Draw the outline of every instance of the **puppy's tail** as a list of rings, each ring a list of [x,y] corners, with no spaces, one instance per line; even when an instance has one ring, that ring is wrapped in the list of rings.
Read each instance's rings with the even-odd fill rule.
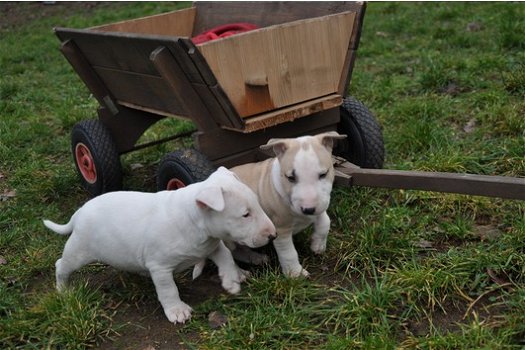
[[[74,224],[73,225],[76,212],[67,224],[61,225],[53,222],[49,220],[43,220],[44,225],[51,230],[61,235],[67,235],[71,233],[72,233]]]

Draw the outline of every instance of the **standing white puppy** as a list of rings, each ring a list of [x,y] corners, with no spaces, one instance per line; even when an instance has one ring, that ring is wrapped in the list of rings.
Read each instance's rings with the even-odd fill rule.
[[[180,299],[173,275],[192,266],[206,258],[210,258],[218,267],[223,287],[232,294],[240,292],[240,283],[245,279],[244,272],[237,267],[230,252],[221,240],[232,240],[251,247],[261,247],[275,237],[275,228],[258,203],[256,195],[246,186],[240,182],[235,174],[221,167],[206,180],[175,191],[164,191],[156,193],[126,192],[111,192],[92,199],[75,212],[68,224],[60,225],[44,219],[45,226],[61,235],[72,233],[66,244],[62,257],[56,261],[56,283],[58,291],[63,289],[70,274],[85,265],[94,261],[102,262],[123,270],[149,273],[154,283],[159,300],[169,321],[183,323],[190,318],[192,309]]]
[[[257,193],[259,201],[264,210],[273,222],[277,230],[277,238],[273,241],[283,272],[287,275],[293,277],[310,275],[299,263],[298,255],[293,243],[292,235],[313,224],[314,228],[310,249],[317,254],[323,253],[326,248],[326,241],[330,226],[330,219],[326,212],[330,202],[330,196],[334,179],[334,171],[331,154],[334,140],[347,137],[336,132],[328,132],[313,136],[306,136],[293,139],[270,139],[267,144],[259,147],[263,150],[272,150],[276,157],[261,162],[245,164],[230,169],[239,176],[241,180]]]

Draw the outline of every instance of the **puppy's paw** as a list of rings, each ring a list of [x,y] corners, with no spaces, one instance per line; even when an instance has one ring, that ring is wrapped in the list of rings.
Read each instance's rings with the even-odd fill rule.
[[[303,277],[308,278],[310,275],[310,273],[300,265],[293,267],[283,267],[283,273],[287,276],[293,278]]]
[[[326,237],[325,239],[321,239],[314,237],[312,237],[310,248],[312,252],[313,252],[316,254],[321,254],[325,252],[326,248]]]
[[[239,293],[241,289],[240,282],[239,280],[236,280],[224,278],[222,282],[222,286],[227,292],[231,294],[235,294]]]
[[[174,306],[168,309],[169,310],[164,310],[167,317],[169,321],[176,324],[177,323],[184,323],[188,320],[192,318],[191,317],[192,308],[188,305],[181,301]]]

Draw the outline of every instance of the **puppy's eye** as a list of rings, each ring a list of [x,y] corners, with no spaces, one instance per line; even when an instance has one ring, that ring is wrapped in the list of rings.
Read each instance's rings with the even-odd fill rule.
[[[322,172],[319,176],[319,179],[323,179],[326,178],[326,177],[328,173],[328,171],[327,171],[323,173]]]
[[[249,216],[251,215],[250,211],[248,211],[242,216],[245,218],[251,217]]]
[[[285,175],[287,179],[290,183],[295,183],[297,180],[295,175],[295,171],[294,171],[289,175]]]

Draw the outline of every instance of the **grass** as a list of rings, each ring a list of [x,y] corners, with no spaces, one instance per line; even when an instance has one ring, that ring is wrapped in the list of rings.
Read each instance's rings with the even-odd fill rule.
[[[60,255],[65,239],[46,231],[41,222],[42,217],[64,222],[88,197],[79,184],[70,156],[69,133],[76,121],[94,117],[98,105],[58,50],[59,43],[50,30],[54,25],[80,28],[167,11],[188,4],[138,3],[46,5],[25,3],[7,5],[21,17],[36,13],[32,20],[0,26],[0,277],[0,347],[25,349],[102,347],[133,348],[131,344],[176,347],[207,349],[229,348],[412,349],[519,349],[525,347],[525,211],[524,202],[440,193],[362,188],[335,188],[330,212],[332,227],[327,254],[319,258],[308,251],[308,234],[300,234],[295,241],[301,258],[314,277],[309,280],[283,278],[274,255],[269,266],[256,269],[238,297],[210,292],[208,284],[200,281],[205,296],[193,304],[195,315],[189,324],[175,328],[165,322],[149,280],[95,265],[83,269],[74,276],[70,292],[60,296],[53,289],[54,262]],[[461,172],[525,177],[525,99],[524,7],[514,3],[387,3],[369,3],[349,93],[364,102],[377,116],[383,126],[388,168]],[[123,156],[126,189],[153,191],[155,166],[163,154],[182,145],[172,142]],[[207,314],[217,310],[228,317],[227,325],[216,330],[208,325]],[[161,136],[165,129],[189,128],[172,119],[161,127],[146,132],[145,140]],[[180,275],[183,298],[191,298],[199,283]]]

